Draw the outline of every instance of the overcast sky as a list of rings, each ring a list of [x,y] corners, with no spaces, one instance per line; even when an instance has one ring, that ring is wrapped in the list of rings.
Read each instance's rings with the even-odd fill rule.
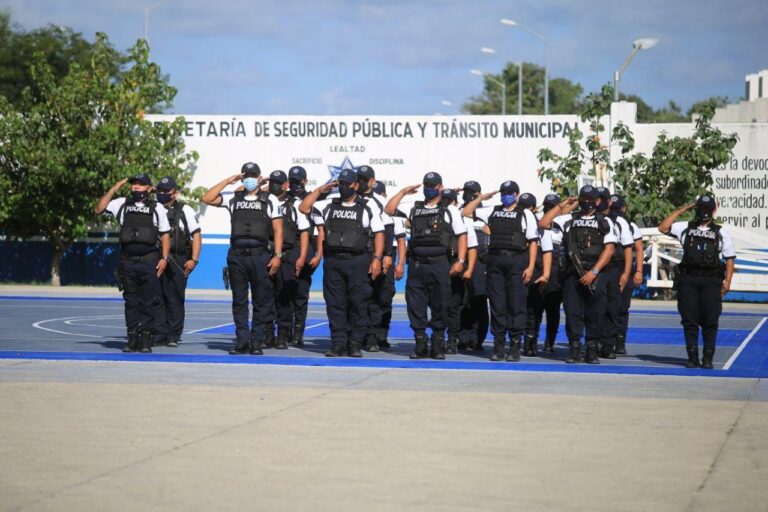
[[[179,90],[173,112],[184,114],[456,114],[457,110],[441,105],[442,99],[458,104],[481,91],[481,78],[468,73],[471,67],[498,73],[504,61],[479,52],[481,46],[492,46],[512,60],[544,63],[544,43],[519,28],[500,25],[499,18],[512,18],[547,36],[550,42],[550,77],[563,77],[582,84],[588,93],[612,79],[613,73],[630,53],[633,40],[640,37],[659,37],[659,45],[637,55],[623,76],[622,91],[638,94],[656,108],[673,99],[685,109],[695,101],[719,94],[735,100],[744,94],[744,75],[768,68],[768,0],[670,0],[618,1],[510,0],[504,1],[416,0],[366,1],[168,0],[150,13],[149,28],[152,56]],[[13,19],[27,30],[50,23],[70,27],[92,40],[96,31],[106,32],[117,49],[125,50],[143,36],[144,8],[156,6],[160,0],[1,0],[0,6],[10,9]]]

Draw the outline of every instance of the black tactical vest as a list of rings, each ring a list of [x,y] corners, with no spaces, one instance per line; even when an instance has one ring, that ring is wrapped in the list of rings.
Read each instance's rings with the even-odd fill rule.
[[[188,224],[183,209],[184,203],[177,201],[172,207],[167,209],[167,213],[169,224],[171,229],[170,233],[171,253],[173,254],[191,256],[192,247]]]
[[[576,255],[581,261],[584,267],[588,268],[594,265],[598,260],[604,248],[604,236],[610,232],[610,225],[606,218],[601,214],[595,214],[593,218],[589,219],[582,218],[581,214],[574,214],[573,218],[566,223],[566,235],[564,239],[564,244],[569,256]]]
[[[241,240],[252,240],[267,244],[272,236],[272,223],[269,215],[268,206],[268,200],[269,194],[260,192],[255,200],[246,200],[243,193],[236,193],[234,197],[230,200],[231,222],[231,242],[234,246],[236,241]]]
[[[116,215],[118,219],[122,218],[120,234],[120,242],[123,249],[127,254],[136,255],[148,254],[158,248],[159,231],[155,223],[157,219],[156,205],[155,201],[146,201],[140,205],[128,199],[121,207]]]
[[[622,216],[620,215],[612,216],[611,217],[613,221],[615,228],[614,233],[617,239],[617,245],[611,260],[611,264],[619,266],[623,268],[624,262],[625,261],[624,254],[624,248],[621,242],[621,236],[623,232],[623,228],[617,217]],[[627,228],[631,231],[631,227]]]
[[[722,239],[719,225],[711,224],[709,230],[702,230],[694,223],[689,223],[688,227],[684,230],[681,236],[683,240],[683,257],[679,267],[684,274],[703,276],[720,276],[723,269],[723,264],[720,259],[720,247]]]
[[[411,227],[411,236],[409,244],[409,248],[415,256],[427,256],[450,255],[452,247],[452,241],[457,247],[457,241],[454,235],[452,225],[445,217],[447,212],[450,220],[450,214],[444,206],[440,205],[428,209],[423,201],[416,201],[409,215]]]
[[[282,203],[284,212],[283,219],[283,249],[287,251],[298,244],[299,229],[298,228],[296,211],[294,207],[295,198],[288,196]]]
[[[490,250],[506,250],[518,252],[523,252],[527,250],[528,244],[525,233],[526,227],[524,224],[525,216],[525,210],[521,208],[517,208],[512,210],[505,210],[504,207],[499,205],[494,208],[489,218],[488,224],[491,232],[489,246]]]
[[[325,226],[325,237],[324,248],[330,254],[341,252],[362,254],[367,251],[369,240],[369,229],[364,227],[363,223],[365,211],[371,216],[371,211],[359,197],[353,206],[343,206],[341,199],[336,198],[325,208],[323,215]]]

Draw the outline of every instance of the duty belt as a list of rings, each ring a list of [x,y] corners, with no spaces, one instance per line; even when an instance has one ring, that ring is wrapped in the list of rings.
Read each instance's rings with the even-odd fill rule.
[[[425,256],[421,256],[411,255],[409,259],[413,262],[423,264],[428,264],[441,262],[448,261],[447,255]]]
[[[366,254],[362,252],[352,252],[336,251],[334,252],[330,252],[325,255],[330,258],[347,259],[352,259],[361,255]]]
[[[488,252],[490,255],[501,256],[517,256],[526,253],[527,249],[526,250],[518,251],[510,249],[489,249]]]
[[[124,254],[121,254],[121,261],[133,263],[152,262],[157,262],[159,259],[159,252],[154,251],[147,254],[140,256],[136,256]]]
[[[236,248],[232,247],[231,250],[232,254],[236,256],[256,256],[261,255],[268,254],[268,251],[266,247],[242,248]]]

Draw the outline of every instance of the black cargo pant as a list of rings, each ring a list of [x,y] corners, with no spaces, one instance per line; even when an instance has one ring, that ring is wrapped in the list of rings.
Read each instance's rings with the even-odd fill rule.
[[[371,259],[367,253],[358,254],[344,253],[329,253],[324,257],[323,278],[323,292],[331,334],[331,341],[334,347],[348,349],[350,345],[354,344],[361,347],[369,326],[368,315],[368,306],[372,293],[371,279],[368,273]]]
[[[553,252],[553,261],[550,275],[550,279],[544,292],[544,308],[546,315],[546,342],[555,343],[560,323],[560,306],[563,301],[562,282],[561,269],[559,265],[559,255]]]
[[[384,276],[382,287],[380,294],[381,318],[379,325],[381,331],[388,333],[391,322],[393,307],[393,300],[396,293],[395,280],[395,265],[393,262],[388,271]]]
[[[159,260],[159,252],[153,252],[143,256],[137,256],[121,255],[119,270],[123,283],[123,296],[125,303],[125,316],[127,329],[141,329],[152,330],[155,326],[156,309],[161,299],[160,283],[157,274],[156,266]]]
[[[275,304],[278,329],[285,333],[290,333],[295,321],[296,304],[298,296],[299,280],[296,274],[295,264],[300,252],[299,247],[292,247],[286,251],[282,259],[280,270],[276,275],[275,284]]]
[[[605,281],[606,291],[606,301],[605,316],[602,335],[600,337],[599,342],[601,346],[615,347],[617,335],[621,334],[621,326],[619,318],[621,309],[621,294],[619,281],[623,269],[624,263],[610,262],[603,270],[599,277]]]
[[[473,272],[472,279],[467,285],[467,296],[464,304],[461,310],[461,331],[460,338],[462,341],[471,342],[477,341],[480,345],[484,342],[489,330],[489,323],[488,298],[486,294],[486,268],[487,255],[483,255],[482,258],[479,256]]]
[[[699,329],[701,330],[704,350],[715,350],[720,315],[722,311],[722,298],[720,293],[723,281],[722,277],[692,276],[683,274],[678,277],[677,302],[687,346],[698,346]]]
[[[406,285],[406,296],[407,310],[410,326],[416,335],[424,334],[428,326],[432,329],[432,333],[442,335],[447,327],[446,318],[448,302],[450,294],[450,264],[447,256],[434,256],[428,257],[410,256]]]
[[[597,342],[602,334],[605,316],[607,280],[601,274],[594,282],[594,292],[590,292],[588,288],[579,283],[579,276],[573,268],[566,270],[566,276],[563,282],[563,301],[565,309],[566,323],[566,333],[569,340],[580,340],[585,337],[588,342]]]
[[[265,247],[248,249],[236,248],[230,248],[227,259],[232,295],[232,310],[236,333],[236,338],[239,345],[247,344],[251,341],[263,343],[265,335],[265,328],[269,328],[274,310],[274,281],[269,275],[268,265],[270,258],[270,252]],[[249,327],[249,311],[248,300],[250,290],[253,311],[252,320]]]
[[[446,315],[446,321],[448,337],[458,339],[461,328],[461,313],[462,307],[468,299],[468,288],[467,283],[463,278],[462,274],[450,277],[450,294],[448,299]]]
[[[160,278],[160,287],[163,299],[157,308],[154,333],[159,341],[179,342],[182,334],[185,318],[185,294],[187,283],[187,278],[184,274],[183,266],[187,260],[186,255],[172,255],[165,271]]]
[[[523,284],[522,273],[528,265],[529,259],[528,251],[517,253],[509,251],[489,252],[486,276],[486,289],[490,303],[491,317],[491,332],[495,338],[504,338],[508,332],[510,338],[524,335],[526,320],[527,285]]]
[[[309,264],[310,260],[315,256],[315,241],[311,240],[305,263],[297,279],[296,295],[293,302],[294,306],[294,319],[296,324],[305,325],[307,316],[310,292],[312,281],[312,277],[315,271]]]

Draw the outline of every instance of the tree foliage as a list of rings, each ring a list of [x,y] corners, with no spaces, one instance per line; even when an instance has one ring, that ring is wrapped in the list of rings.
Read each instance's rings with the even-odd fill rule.
[[[24,239],[42,235],[53,247],[52,280],[57,285],[59,258],[68,246],[97,222],[93,210],[96,199],[117,181],[140,172],[148,172],[155,178],[166,175],[174,176],[181,188],[191,181],[197,154],[185,152],[183,139],[184,119],[180,117],[175,122],[154,124],[144,119],[144,112],[160,105],[170,105],[177,91],[161,75],[159,67],[148,61],[148,47],[142,39],[128,51],[127,62],[120,70],[119,79],[115,79],[116,54],[105,35],[98,33],[87,64],[71,61],[65,75],[59,79],[56,70],[41,51],[34,53],[29,70],[30,82],[15,105],[5,97],[0,97],[0,183],[6,195],[0,205],[0,229],[6,236]]]

